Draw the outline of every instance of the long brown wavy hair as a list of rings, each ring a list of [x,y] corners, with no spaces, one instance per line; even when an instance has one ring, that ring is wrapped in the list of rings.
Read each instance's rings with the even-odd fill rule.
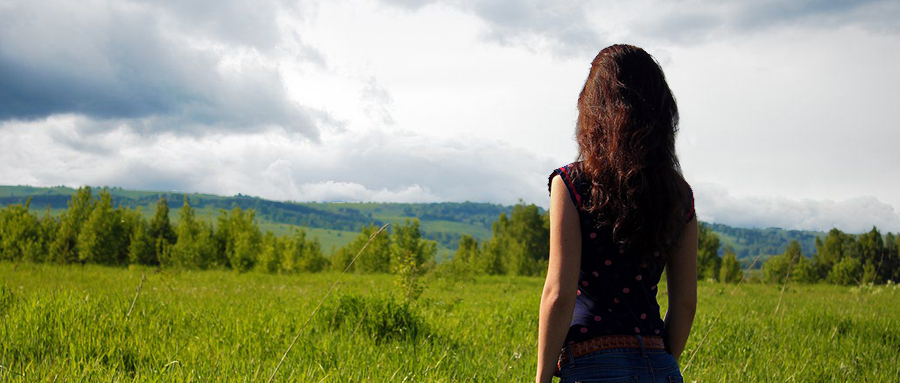
[[[646,255],[658,251],[665,255],[671,247],[682,223],[678,219],[678,207],[684,192],[684,184],[675,150],[675,138],[678,127],[678,112],[675,100],[658,63],[643,49],[628,45],[613,45],[602,50],[593,61],[588,77],[578,99],[578,115],[576,136],[579,147],[580,175],[590,182],[590,196],[583,206],[584,210],[595,215],[598,227],[611,227],[613,239],[620,246]]]

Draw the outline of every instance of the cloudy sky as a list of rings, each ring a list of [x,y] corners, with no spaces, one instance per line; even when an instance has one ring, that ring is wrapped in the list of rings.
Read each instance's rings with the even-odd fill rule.
[[[594,55],[606,45],[623,42],[643,47],[660,61],[678,101],[682,117],[677,147],[686,178],[693,185],[699,218],[737,226],[827,230],[834,227],[857,233],[876,225],[883,230],[900,231],[900,140],[896,112],[900,95],[900,1],[534,1],[530,0],[164,1],[0,1],[0,184],[121,186],[130,189],[191,191],[225,195],[244,194],[292,201],[479,201],[509,204],[521,200],[547,207],[547,174],[574,159],[575,102]]]

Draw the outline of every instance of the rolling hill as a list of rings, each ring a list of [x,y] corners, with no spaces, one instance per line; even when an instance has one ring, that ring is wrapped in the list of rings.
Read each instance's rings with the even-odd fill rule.
[[[438,260],[447,259],[455,250],[462,234],[468,234],[481,241],[490,238],[492,224],[502,212],[509,213],[513,207],[487,203],[464,202],[460,203],[346,203],[341,202],[319,203],[308,202],[300,203],[268,200],[244,195],[224,196],[209,194],[127,190],[119,188],[110,188],[115,205],[139,210],[148,217],[152,214],[159,198],[165,197],[169,203],[171,218],[175,220],[186,196],[198,215],[213,222],[221,210],[229,210],[235,207],[254,210],[261,229],[280,234],[287,233],[294,227],[303,227],[313,236],[318,238],[327,252],[344,245],[357,236],[361,227],[371,224],[381,225],[390,222],[399,222],[407,218],[419,218],[424,237],[439,242]],[[760,254],[762,259],[783,252],[790,240],[797,239],[808,257],[815,251],[814,241],[817,236],[824,236],[824,232],[788,230],[778,228],[758,229],[738,228],[712,222],[711,227],[721,238],[723,251],[725,246],[730,246],[744,263],[748,264]],[[0,186],[0,206],[25,203],[31,197],[31,209],[42,215],[47,208],[51,215],[61,214],[75,189],[61,187]]]

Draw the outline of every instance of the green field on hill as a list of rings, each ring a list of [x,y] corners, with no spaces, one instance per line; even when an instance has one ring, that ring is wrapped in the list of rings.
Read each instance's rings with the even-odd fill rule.
[[[275,376],[276,381],[370,382],[521,381],[533,381],[541,279],[503,276],[448,279],[433,275],[424,276],[425,294],[408,306],[397,299],[392,275],[346,274],[303,331],[302,326],[338,275],[334,273],[283,275],[221,271],[185,271],[0,262],[0,382],[62,381],[147,382],[221,381],[266,381],[296,334],[301,335]],[[829,285],[735,285],[700,282],[697,318],[687,349],[680,362],[687,381],[805,382],[895,381],[900,374],[900,288],[893,284],[871,287],[844,287]],[[665,307],[665,287],[661,285],[660,303]]]
[[[438,245],[436,260],[439,262],[455,254],[461,235],[469,235],[480,241],[490,238],[492,225],[501,213],[509,214],[513,207],[487,203],[464,202],[460,203],[390,203],[330,202],[326,203],[273,201],[244,195],[229,196],[171,191],[138,191],[113,188],[109,190],[116,206],[140,210],[147,219],[151,216],[160,197],[166,197],[171,208],[169,216],[172,222],[177,222],[179,208],[187,195],[199,218],[214,222],[221,211],[238,207],[255,210],[260,229],[282,234],[294,228],[304,228],[320,240],[324,252],[330,255],[332,249],[346,245],[355,237],[362,227],[371,224],[398,223],[407,218],[420,219],[422,233],[425,238],[436,241]],[[758,255],[763,261],[773,255],[781,254],[792,239],[800,242],[804,255],[809,256],[815,252],[815,238],[825,236],[823,232],[779,229],[738,228],[711,222],[710,227],[721,238],[720,256],[726,247],[732,247],[746,269]],[[31,198],[31,210],[41,217],[49,205],[51,215],[57,216],[66,208],[68,199],[76,190],[65,187],[0,186],[0,207],[12,204],[21,204]],[[94,194],[100,189],[94,188]]]

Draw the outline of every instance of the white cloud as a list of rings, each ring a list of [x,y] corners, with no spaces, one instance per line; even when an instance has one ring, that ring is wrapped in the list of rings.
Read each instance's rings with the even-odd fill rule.
[[[788,229],[827,231],[835,227],[846,232],[857,233],[868,231],[875,225],[883,232],[888,231],[895,232],[900,231],[900,213],[892,206],[883,202],[872,196],[860,197],[838,201],[805,199],[793,199],[782,197],[736,197],[721,188],[711,184],[694,184],[693,188],[695,195],[695,205],[699,220],[726,224],[737,227],[758,228],[778,227]]]
[[[390,190],[385,188],[378,190],[372,190],[358,183],[326,181],[314,183],[304,183],[299,186],[298,200],[305,201],[340,202],[374,201],[389,202],[405,202],[409,203],[424,202],[442,202],[441,198],[435,195],[431,191],[416,184],[398,190]]]
[[[870,35],[854,26],[827,32],[785,28],[764,38],[670,50],[673,57],[667,75],[678,99],[682,117],[679,151],[688,180],[718,184],[740,196],[784,196],[794,199],[842,200],[871,195],[895,206],[900,206],[900,178],[891,176],[900,162],[900,153],[894,145],[900,138],[892,112],[893,89],[900,86],[900,76],[893,68],[900,65],[900,39],[893,35]]]
[[[717,185],[712,192],[698,188],[698,209],[711,220],[740,225],[862,230],[873,224],[897,230],[895,206],[900,206],[900,177],[892,177],[900,160],[892,92],[900,86],[900,5],[892,1],[833,2],[813,1],[802,3],[692,0],[688,2],[538,1],[403,0],[303,1],[148,2],[135,0],[93,0],[75,5],[65,2],[0,1],[0,184],[95,185],[253,195],[284,200],[474,201],[513,203],[520,198],[546,207],[546,173],[574,158],[575,102],[594,54],[609,42],[628,42],[644,47],[660,61],[679,103],[682,119],[678,147],[686,178],[695,185]]]
[[[558,165],[550,158],[497,141],[484,141],[471,137],[444,140],[405,131],[336,132],[323,135],[319,144],[279,128],[259,133],[230,134],[187,137],[171,133],[144,135],[125,125],[81,136],[78,125],[92,123],[84,117],[68,116],[30,122],[9,122],[0,124],[0,172],[3,184],[120,186],[134,189],[195,191],[227,195],[246,194],[281,200],[304,201],[374,201],[393,202],[486,201],[511,204],[521,199],[545,205],[547,175]]]

